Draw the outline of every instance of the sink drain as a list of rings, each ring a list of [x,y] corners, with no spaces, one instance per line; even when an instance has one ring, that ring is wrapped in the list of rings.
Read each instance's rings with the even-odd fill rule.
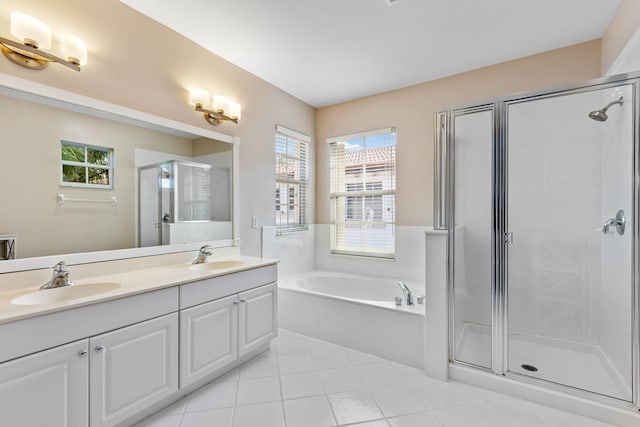
[[[538,371],[538,368],[532,365],[526,364],[522,364],[521,367],[522,368],[525,370],[532,372],[534,372]]]

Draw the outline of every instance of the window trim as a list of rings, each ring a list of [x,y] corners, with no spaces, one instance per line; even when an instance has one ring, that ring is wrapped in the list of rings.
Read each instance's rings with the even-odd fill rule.
[[[302,224],[297,224],[293,225],[287,224],[283,226],[276,223],[276,234],[280,235],[308,231],[309,227],[308,220],[308,200],[309,170],[309,147],[311,140],[310,136],[304,134],[280,125],[276,125],[276,133],[274,136],[274,145],[276,142],[278,134],[287,138],[297,140],[297,144],[303,145],[305,148],[304,170],[305,174],[304,179],[298,180],[286,177],[276,177],[275,183],[292,184],[299,186],[298,197],[300,201],[298,205],[303,211]],[[278,193],[280,198],[276,197],[276,192],[274,192],[274,201],[276,202],[275,211],[275,215],[282,215],[282,210],[277,208],[284,206],[289,210],[291,205],[291,196],[290,191],[292,187],[287,187],[289,190],[283,194],[282,190]],[[300,193],[304,193],[304,200],[300,197]],[[294,201],[296,194],[294,189]],[[276,203],[279,199],[280,203]]]
[[[330,183],[329,196],[331,204],[330,235],[330,253],[336,255],[344,255],[394,260],[396,257],[396,206],[396,197],[397,187],[394,183],[394,189],[376,190],[348,191],[335,192],[331,191],[332,173],[330,169],[329,174]],[[373,224],[392,224],[394,231],[393,249],[392,252],[379,252],[367,250],[363,251],[338,249],[336,242],[336,228],[338,223],[337,218],[333,218],[333,205],[337,199],[344,198],[346,203],[347,197],[358,196],[362,197],[373,196],[384,196],[389,195],[394,196],[393,209],[393,222],[385,221],[379,221],[371,223]],[[392,134],[396,135],[396,139],[394,148],[397,148],[397,135],[395,127],[390,127],[340,136],[327,138],[326,141],[329,146],[352,139],[361,139],[365,140],[371,137]],[[394,167],[394,176],[393,181],[395,184],[397,177],[397,159],[394,155],[393,169]],[[367,169],[364,163],[361,168],[363,172]],[[330,164],[332,150],[330,147],[329,152]],[[344,223],[349,222],[346,217],[346,208],[345,213]]]
[[[114,190],[114,148],[99,146],[89,144],[73,142],[66,140],[60,140],[60,181],[59,185],[62,187],[69,187],[94,189]],[[75,182],[68,182],[64,181],[64,174],[63,170],[64,166],[72,166],[83,167],[88,170],[89,168],[106,170],[109,178],[109,184],[105,185],[99,184],[92,184],[87,182],[83,183]],[[62,159],[62,150],[64,146],[71,146],[83,148],[86,150],[91,150],[107,152],[109,161],[107,166],[88,163],[86,160],[86,153],[85,156],[85,162],[77,162]]]

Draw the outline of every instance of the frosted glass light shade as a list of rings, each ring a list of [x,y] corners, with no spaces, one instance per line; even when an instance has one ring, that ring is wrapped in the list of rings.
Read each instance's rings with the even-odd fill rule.
[[[232,117],[237,117],[237,119],[241,119],[241,105],[238,103],[234,102],[230,102],[228,115]]]
[[[52,32],[50,27],[37,19],[25,14],[18,12],[11,12],[11,17],[10,30],[11,34],[22,42],[26,39],[37,41],[39,49],[50,49],[51,47]]]
[[[228,114],[229,108],[229,101],[226,97],[219,95],[214,95],[213,100],[213,110],[215,111],[219,111],[221,110]]]
[[[208,91],[200,89],[194,89],[190,91],[189,100],[190,104],[195,105],[200,104],[205,107],[209,105],[210,101],[210,95]]]
[[[64,59],[74,58],[68,62],[73,62],[77,59],[78,64],[83,66],[87,64],[87,47],[85,43],[81,40],[74,36],[70,35],[64,35],[61,40],[61,51]]]

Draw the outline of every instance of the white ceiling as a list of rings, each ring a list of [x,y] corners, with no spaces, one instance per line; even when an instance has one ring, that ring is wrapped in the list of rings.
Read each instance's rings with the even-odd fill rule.
[[[436,79],[493,64],[602,37],[621,0],[398,0],[390,7],[385,0],[120,0],[125,4],[184,35],[207,49],[315,107],[320,107]]]

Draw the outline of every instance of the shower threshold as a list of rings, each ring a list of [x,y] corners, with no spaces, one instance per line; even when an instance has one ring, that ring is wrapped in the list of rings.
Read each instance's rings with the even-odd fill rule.
[[[550,381],[624,400],[631,401],[631,388],[598,346],[518,332],[509,332],[509,371],[516,373]],[[466,322],[458,331],[455,350],[456,360],[486,367],[491,366],[491,327]],[[525,368],[525,366],[536,367],[535,371]]]

